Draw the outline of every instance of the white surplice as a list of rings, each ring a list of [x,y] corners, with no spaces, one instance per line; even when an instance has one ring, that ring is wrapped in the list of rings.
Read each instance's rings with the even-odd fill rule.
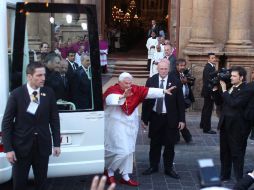
[[[105,165],[106,169],[111,169],[115,171],[118,169],[120,170],[120,173],[125,174],[132,173],[133,169],[133,154],[135,151],[135,146],[139,125],[138,106],[131,115],[126,115],[122,110],[120,106],[124,104],[126,98],[119,100],[119,94],[110,94],[106,97],[105,118]],[[163,90],[158,88],[149,88],[146,98],[159,98],[164,96]]]

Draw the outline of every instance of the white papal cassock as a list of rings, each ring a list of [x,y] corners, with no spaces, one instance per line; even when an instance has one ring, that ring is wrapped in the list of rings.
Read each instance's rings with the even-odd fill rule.
[[[105,165],[106,169],[110,169],[115,170],[119,169],[121,174],[125,174],[132,173],[133,169],[133,154],[135,151],[135,147],[139,124],[138,107],[136,107],[134,111],[131,115],[127,115],[127,114],[123,112],[120,106],[124,104],[126,99],[124,98],[119,101],[120,94],[109,94],[105,100],[106,104],[105,111]],[[158,88],[149,88],[146,98],[160,98],[164,96],[163,90]]]

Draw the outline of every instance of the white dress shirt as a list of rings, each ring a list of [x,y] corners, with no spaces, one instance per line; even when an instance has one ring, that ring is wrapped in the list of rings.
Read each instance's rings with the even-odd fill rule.
[[[166,77],[162,79],[159,75],[159,79],[158,83],[159,81],[159,85],[160,87],[161,80],[165,80],[163,82],[163,86],[165,90],[167,86],[168,74]],[[165,97],[164,99],[165,95],[163,98],[163,102],[162,113],[167,113],[165,103]],[[153,108],[153,111],[156,112],[157,101],[157,99]]]

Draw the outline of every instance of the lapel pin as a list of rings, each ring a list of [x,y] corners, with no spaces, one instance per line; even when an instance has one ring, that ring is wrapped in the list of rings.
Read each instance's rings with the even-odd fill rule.
[[[45,93],[41,93],[41,96],[46,96],[46,94]]]
[[[168,86],[171,86],[171,82],[170,83],[169,81]]]

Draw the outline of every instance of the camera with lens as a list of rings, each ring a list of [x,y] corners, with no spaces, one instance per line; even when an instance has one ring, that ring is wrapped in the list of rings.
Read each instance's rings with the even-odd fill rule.
[[[193,84],[195,82],[196,78],[191,75],[191,71],[190,68],[185,69],[183,72],[185,78],[186,76],[187,82],[188,83]]]
[[[220,80],[225,82],[227,85],[231,83],[231,69],[222,68],[220,71],[215,71],[211,73],[210,73],[209,77],[210,75],[209,84],[209,88],[211,88],[211,89],[215,86],[219,85],[220,84]]]

